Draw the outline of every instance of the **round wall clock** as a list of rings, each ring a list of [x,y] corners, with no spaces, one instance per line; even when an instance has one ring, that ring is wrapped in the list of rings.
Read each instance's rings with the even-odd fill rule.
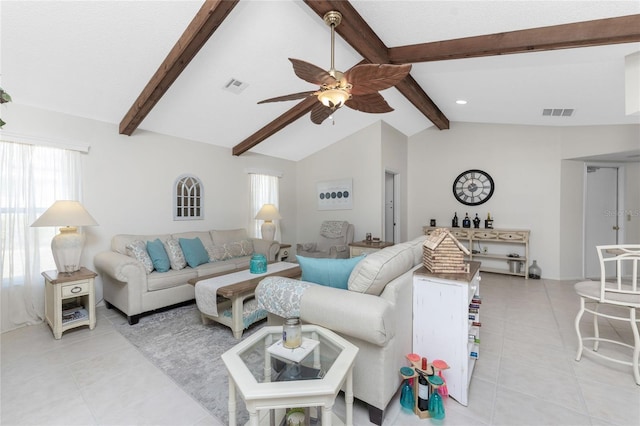
[[[482,204],[490,199],[494,191],[494,182],[491,176],[487,173],[481,170],[471,169],[460,174],[453,182],[453,193],[456,199],[463,204],[473,206]]]

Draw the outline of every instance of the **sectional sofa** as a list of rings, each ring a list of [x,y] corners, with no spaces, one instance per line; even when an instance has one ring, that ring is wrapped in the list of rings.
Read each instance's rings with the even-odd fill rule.
[[[338,288],[280,277],[269,277],[262,280],[256,290],[256,298],[260,307],[269,311],[269,324],[281,324],[284,316],[299,316],[303,322],[320,325],[336,332],[359,348],[353,372],[354,397],[368,404],[370,421],[378,425],[382,424],[385,409],[401,385],[400,368],[407,365],[406,355],[412,350],[412,292],[413,272],[422,266],[423,244],[427,236],[420,236],[414,240],[389,247],[368,255],[356,264],[348,277],[347,290]],[[301,261],[302,272],[305,279],[305,267]]]

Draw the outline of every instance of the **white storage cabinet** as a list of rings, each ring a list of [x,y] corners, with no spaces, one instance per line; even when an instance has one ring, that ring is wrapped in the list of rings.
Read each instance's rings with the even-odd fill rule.
[[[479,356],[480,326],[473,323],[480,323],[479,308],[474,306],[470,313],[470,305],[475,296],[479,299],[480,291],[480,262],[470,261],[469,273],[431,274],[424,266],[414,272],[413,285],[413,352],[432,361],[438,359],[446,361],[450,368],[442,372],[445,379],[449,395],[464,406],[468,405],[468,389],[475,363]]]

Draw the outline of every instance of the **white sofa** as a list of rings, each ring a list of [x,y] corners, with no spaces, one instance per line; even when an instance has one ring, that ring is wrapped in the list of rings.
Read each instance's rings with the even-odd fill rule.
[[[349,277],[348,290],[339,289],[280,277],[265,278],[256,289],[256,298],[260,306],[269,311],[269,324],[281,323],[284,310],[290,309],[291,305],[298,306],[300,319],[306,323],[316,324],[332,330],[359,347],[354,369],[354,397],[369,404],[370,422],[381,425],[385,409],[401,384],[400,368],[407,365],[406,355],[412,350],[412,273],[422,265],[422,245],[426,237],[422,236],[408,242],[398,244],[368,255],[356,265]]]
[[[188,280],[210,274],[248,268],[251,254],[205,263],[194,268],[187,266],[181,269],[171,269],[166,272],[153,271],[148,273],[143,264],[135,258],[127,254],[127,246],[137,240],[145,242],[160,239],[164,244],[170,238],[177,239],[181,238],[192,239],[198,237],[206,248],[224,250],[232,244],[241,241],[251,241],[255,253],[264,254],[269,262],[275,260],[280,246],[278,242],[252,238],[248,237],[246,229],[236,229],[234,230],[218,230],[151,235],[117,235],[112,238],[110,250],[97,254],[94,259],[94,263],[102,278],[105,304],[108,308],[115,307],[127,316],[129,324],[136,324],[141,316],[159,309],[191,301],[195,298],[194,285],[189,284]]]

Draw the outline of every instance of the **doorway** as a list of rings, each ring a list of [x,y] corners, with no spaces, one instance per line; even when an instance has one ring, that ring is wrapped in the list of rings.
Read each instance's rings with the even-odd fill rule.
[[[618,214],[619,210],[619,176],[620,172],[619,167],[610,165],[586,165],[585,215],[584,260],[586,278],[600,278],[600,268],[599,261],[595,247],[599,245],[612,244],[618,244],[620,227]],[[607,277],[614,272],[607,269]],[[615,265],[606,265],[612,267]]]
[[[396,243],[397,221],[396,197],[397,189],[397,174],[387,171],[385,173],[384,209],[384,241]]]

